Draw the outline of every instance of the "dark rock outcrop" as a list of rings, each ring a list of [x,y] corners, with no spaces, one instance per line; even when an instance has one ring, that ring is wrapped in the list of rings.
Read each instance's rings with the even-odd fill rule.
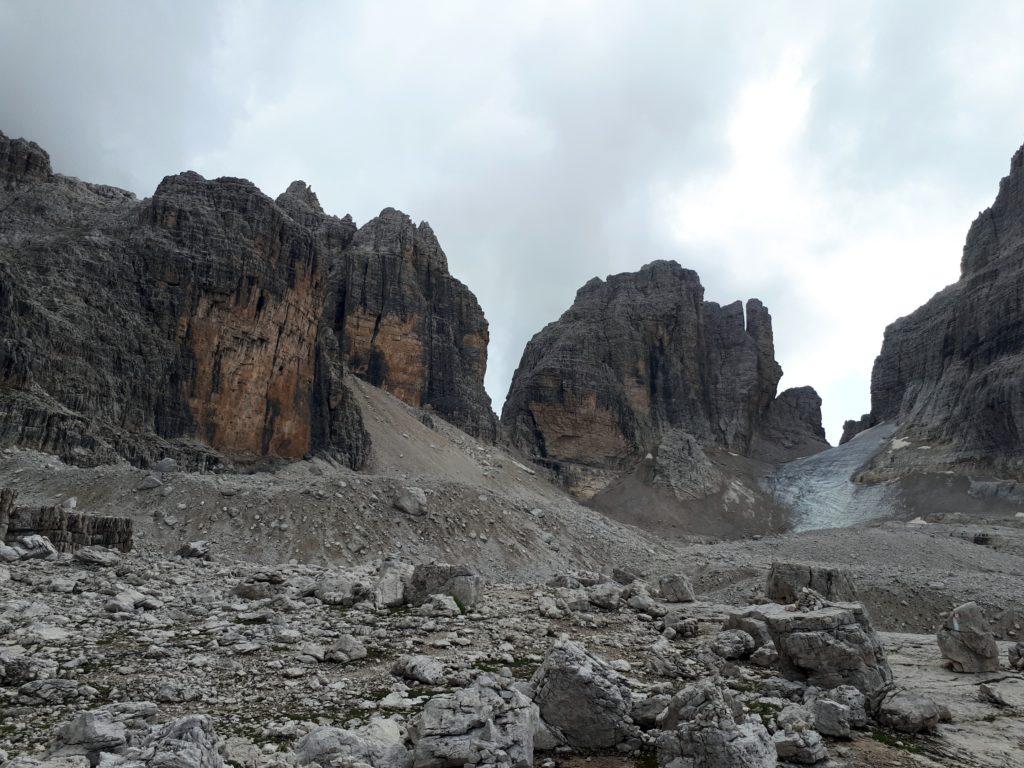
[[[417,229],[397,211],[383,214],[409,225],[385,236],[377,220],[358,231],[350,218],[325,215],[309,186],[296,181],[275,202],[242,178],[205,179],[192,171],[165,178],[151,198],[140,202],[130,193],[51,173],[47,154],[34,143],[0,136],[0,444],[16,444],[51,452],[77,464],[95,464],[123,457],[142,466],[169,455],[189,469],[227,461],[290,460],[322,452],[359,468],[371,449],[357,404],[343,379],[348,358],[356,372],[374,378],[345,332],[349,314],[374,297],[371,337],[390,332],[396,316],[423,345],[394,355],[385,349],[379,356],[387,375],[379,382],[412,403],[429,407],[483,437],[493,436],[493,420],[482,384],[487,339],[486,322],[470,292],[447,273],[444,257],[425,223]],[[338,301],[339,285],[349,286],[355,274],[364,275],[364,297]]]
[[[45,536],[59,552],[71,552],[85,546],[98,545],[126,552],[132,548],[133,524],[131,518],[94,515],[66,509],[59,506],[47,507],[14,507],[11,511],[4,534],[0,541],[14,542],[20,538],[37,534]]]
[[[999,472],[1019,473],[1024,467],[1024,246],[1024,147],[1013,156],[1009,175],[1002,180],[994,205],[980,214],[970,228],[963,251],[960,279],[939,293],[913,313],[894,322],[886,329],[883,345],[872,372],[870,413],[844,430],[846,440],[860,430],[886,421],[897,423],[897,437],[928,443],[934,450],[918,452],[917,461],[943,462]]]
[[[489,336],[488,325],[473,293],[448,272],[447,259],[428,223],[416,224],[402,212],[388,207],[358,230],[332,272],[331,295],[334,329],[347,364],[354,373],[414,406],[433,409],[470,434],[492,441],[496,435],[496,420],[483,385]]]
[[[673,262],[656,261],[635,272],[610,276],[606,281],[595,278],[578,291],[575,301],[559,320],[548,325],[529,342],[516,372],[502,414],[502,429],[512,444],[554,467],[572,485],[582,485],[576,478],[582,473],[626,470],[658,447],[663,435],[676,428],[684,430],[703,447],[716,447],[745,456],[767,454],[773,459],[791,458],[827,448],[820,422],[820,400],[810,387],[775,395],[783,371],[775,360],[770,314],[758,299],[723,306],[705,301],[698,275]]]
[[[52,174],[49,156],[38,144],[22,139],[10,140],[0,131],[0,188],[8,191],[16,189],[23,184],[48,179]]]
[[[795,603],[804,589],[812,589],[827,600],[845,602],[853,602],[857,600],[857,594],[849,572],[842,568],[813,565],[802,563],[776,561],[772,563],[768,574],[766,586],[766,595],[769,600],[782,603]]]
[[[817,453],[827,446],[826,434],[822,425],[821,398],[811,386],[786,389],[772,401],[766,412],[757,432],[754,452],[773,461],[782,462]]]
[[[838,445],[844,445],[860,433],[876,425],[870,413],[862,415],[861,419],[851,420],[846,420],[843,425],[843,431]]]

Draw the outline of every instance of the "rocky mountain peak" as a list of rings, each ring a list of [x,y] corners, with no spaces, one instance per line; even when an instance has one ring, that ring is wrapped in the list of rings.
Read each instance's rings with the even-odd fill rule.
[[[704,444],[746,455],[759,451],[763,440],[755,440],[772,407],[782,370],[775,360],[770,313],[758,299],[723,306],[703,300],[704,290],[697,274],[673,261],[654,261],[633,272],[592,279],[579,290],[571,308],[531,339],[516,371],[502,415],[502,427],[512,444],[572,476],[622,471],[656,448],[667,431],[680,428]],[[813,410],[802,399],[799,405],[777,411],[776,421],[798,414],[800,418],[772,432],[805,433],[808,439],[781,449],[781,453],[821,449],[826,445],[820,435],[820,409],[817,424],[804,423]]]
[[[335,332],[348,365],[354,373],[413,405],[435,410],[469,433],[489,440],[496,436],[496,420],[483,384],[489,337],[488,324],[474,294],[448,272],[448,261],[431,227],[424,221],[417,226],[407,214],[389,207],[357,230],[341,258],[334,261],[331,290]]]
[[[36,143],[22,138],[12,140],[0,131],[0,184],[4,189],[11,190],[24,183],[48,179],[52,175],[49,154]]]
[[[978,272],[998,260],[1005,258],[1020,259],[1024,253],[1024,145],[1013,154],[1009,174],[1001,180],[996,198],[991,206],[979,214],[969,229],[961,262],[961,278]]]
[[[246,179],[226,177],[209,180],[192,170],[165,177],[149,199],[138,201],[125,192],[60,176],[55,184],[27,184],[27,180],[51,178],[47,153],[31,142],[1,138],[0,149],[0,440],[55,453],[74,463],[104,463],[121,457],[143,466],[162,454],[193,468],[218,461],[292,460],[324,452],[358,468],[368,457],[369,445],[359,408],[344,382],[346,368],[484,438],[494,438],[496,422],[483,386],[488,336],[486,320],[473,294],[447,272],[447,260],[429,225],[415,226],[407,215],[390,208],[357,231],[351,219],[325,215],[309,185],[295,181],[275,202]]]
[[[324,214],[323,210],[317,196],[309,185],[300,179],[292,182],[285,191],[278,197],[277,202],[282,205],[288,201],[293,201],[297,204],[317,213]]]

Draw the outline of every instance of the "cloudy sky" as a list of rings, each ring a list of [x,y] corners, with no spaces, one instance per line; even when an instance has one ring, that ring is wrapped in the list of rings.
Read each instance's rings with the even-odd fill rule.
[[[36,140],[50,151],[55,170],[149,194],[164,175],[184,170],[249,178],[274,197],[295,177],[309,181],[327,210],[363,222],[388,205],[430,222],[441,239],[453,272],[476,292],[492,327],[488,388],[498,410],[526,340],[568,306],[577,288],[593,276],[634,269],[655,258],[672,258],[699,271],[709,299],[725,302],[757,295],[771,308],[784,386],[811,384],[822,394],[829,438],[837,441],[842,422],[868,409],[870,368],[886,325],[956,279],[963,238],[973,217],[991,202],[1012,153],[1024,139],[1024,5],[1018,2],[605,2],[183,2],[0,2],[0,131]]]

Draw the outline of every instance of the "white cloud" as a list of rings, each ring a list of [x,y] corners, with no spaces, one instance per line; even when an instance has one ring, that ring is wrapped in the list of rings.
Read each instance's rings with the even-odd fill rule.
[[[786,371],[782,386],[814,385],[823,397],[826,427],[833,442],[840,437],[843,421],[869,409],[868,378],[886,325],[927,300],[957,276],[962,241],[972,215],[971,200],[962,190],[909,180],[876,190],[849,189],[829,177],[805,144],[815,84],[804,53],[793,48],[781,52],[778,63],[768,75],[751,80],[738,95],[727,130],[730,161],[725,168],[684,181],[678,189],[666,191],[666,222],[682,253],[696,253],[715,276],[715,285],[705,281],[712,299],[729,300],[720,287],[757,295],[767,302],[775,317],[776,349]],[[849,381],[862,382],[861,392],[850,395]]]

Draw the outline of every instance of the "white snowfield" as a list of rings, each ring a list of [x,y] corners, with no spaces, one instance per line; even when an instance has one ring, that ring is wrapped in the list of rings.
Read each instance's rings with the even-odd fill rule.
[[[889,491],[888,486],[857,484],[851,480],[855,473],[877,454],[888,447],[890,439],[895,431],[895,424],[885,423],[863,431],[845,444],[783,465],[763,481],[767,491],[794,510],[794,531],[801,531],[848,526],[888,515],[890,508],[884,502]]]

